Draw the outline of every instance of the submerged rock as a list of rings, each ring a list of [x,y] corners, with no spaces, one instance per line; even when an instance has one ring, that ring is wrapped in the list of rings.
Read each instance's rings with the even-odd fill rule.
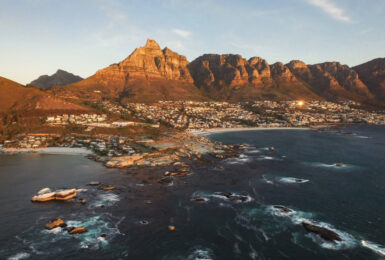
[[[193,197],[194,201],[199,202],[205,202],[208,200],[198,195],[197,195]]]
[[[273,208],[281,212],[282,213],[286,214],[294,212],[293,211],[293,210],[289,208],[282,206],[278,205],[274,205]]]
[[[217,195],[223,196],[232,201],[239,201],[244,202],[250,199],[249,198],[248,196],[234,194],[230,192],[220,192],[216,194],[219,194]]]
[[[341,167],[346,166],[341,162],[337,163],[336,164],[337,167]]]
[[[304,222],[302,222],[302,226],[308,231],[314,233],[318,235],[323,239],[327,241],[335,242],[336,241],[342,241],[341,237],[335,232],[326,228],[318,226]]]
[[[157,182],[163,184],[171,183],[172,181],[172,177],[168,176],[162,178]]]
[[[68,225],[63,221],[65,220],[63,220],[59,218],[59,219],[52,220],[51,222],[46,224],[45,227],[45,228],[50,230],[55,228],[58,227],[65,227]]]
[[[174,227],[176,226],[170,225],[169,224],[168,229],[171,231],[175,231],[176,228]]]
[[[116,187],[111,185],[107,185],[100,188],[103,189],[101,190],[108,191],[116,189]]]

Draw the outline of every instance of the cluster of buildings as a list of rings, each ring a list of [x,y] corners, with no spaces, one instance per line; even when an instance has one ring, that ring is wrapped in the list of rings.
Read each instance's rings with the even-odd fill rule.
[[[367,111],[359,108],[361,104],[351,101],[346,101],[338,103],[323,101],[299,101],[259,101],[234,103],[222,102],[167,101],[162,101],[152,104],[134,103],[130,103],[124,107],[115,104],[114,109],[126,111],[129,110],[131,114],[142,120],[154,123],[161,123],[175,128],[188,129],[231,128],[252,126],[257,127],[302,127],[322,124],[355,123],[385,124],[384,113]]]
[[[64,115],[48,116],[46,119],[46,123],[57,125],[77,124],[78,125],[87,125],[91,123],[101,123],[107,120],[107,115],[105,114],[81,114],[77,115],[73,114],[62,114]]]
[[[26,135],[14,140],[6,140],[3,145],[1,145],[0,149],[3,148],[12,148],[29,149],[33,149],[46,147],[52,144],[54,137],[49,135]]]

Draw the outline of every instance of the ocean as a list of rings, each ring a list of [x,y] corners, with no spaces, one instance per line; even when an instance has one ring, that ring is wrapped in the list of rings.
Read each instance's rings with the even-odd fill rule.
[[[0,155],[0,259],[343,259],[380,259],[385,256],[385,141],[385,126],[356,125],[333,130],[322,131],[308,130],[275,130],[231,132],[212,134],[208,137],[229,144],[244,144],[240,157],[193,166],[193,174],[166,184],[156,183],[165,170],[129,170],[109,169],[80,155],[61,155],[23,154],[12,156]],[[31,197],[44,186],[52,189],[69,188],[80,188],[77,199],[64,202],[31,203]],[[43,226],[54,218],[62,218],[70,226],[82,226],[88,229],[87,234],[71,235],[59,228],[47,231]],[[329,242],[303,228],[303,222],[326,228],[339,235],[342,241]],[[116,190],[104,191],[88,185],[91,180],[116,186]],[[285,207],[288,211],[284,212],[273,206]],[[169,225],[175,226],[175,231],[168,230]],[[80,198],[88,202],[84,205],[80,203]]]

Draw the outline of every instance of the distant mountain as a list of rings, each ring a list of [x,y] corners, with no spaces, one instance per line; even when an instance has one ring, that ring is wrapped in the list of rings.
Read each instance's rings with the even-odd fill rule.
[[[385,99],[385,58],[379,58],[354,67],[353,68],[358,74],[360,79],[367,85],[371,92],[375,94],[378,98]]]
[[[22,111],[43,110],[47,111],[49,110],[62,111],[66,110],[87,111],[92,109],[74,104],[58,99],[47,93],[43,91],[33,87],[25,87],[15,82],[5,78],[0,77],[0,112],[13,111]]]
[[[46,75],[42,75],[37,79],[31,82],[30,85],[32,85],[42,89],[46,89],[55,86],[61,86],[77,82],[82,80],[84,79],[80,77],[68,72],[59,69],[57,72],[50,76]]]
[[[72,98],[99,99],[103,97],[108,97],[118,99],[123,102],[130,101],[149,102],[161,100],[207,100],[194,85],[193,80],[187,67],[188,62],[186,58],[174,52],[167,48],[161,49],[155,41],[149,39],[144,47],[136,48],[133,53],[120,63],[112,65],[96,72],[96,74],[82,81],[59,88],[54,88],[53,92],[63,97]]]
[[[154,40],[148,39],[145,46],[135,49],[131,55],[121,62],[100,70],[94,75],[84,80],[58,88],[53,88],[52,92],[57,96],[69,99],[84,100],[96,100],[104,98],[110,98],[123,102],[151,102],[161,100],[214,100],[227,101],[272,100],[315,99],[336,101],[341,100],[354,100],[366,103],[373,103],[384,102],[385,93],[384,78],[385,73],[384,64],[384,59],[378,59],[353,68],[341,64],[337,62],[328,62],[312,65],[308,65],[298,60],[285,64],[278,62],[271,65],[260,57],[253,57],[247,60],[240,55],[228,54],[223,55],[215,54],[206,54],[201,56],[189,63],[185,57],[166,48],[162,50]]]

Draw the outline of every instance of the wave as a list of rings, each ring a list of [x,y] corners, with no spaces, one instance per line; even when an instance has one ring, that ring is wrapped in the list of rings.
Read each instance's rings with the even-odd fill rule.
[[[273,179],[266,175],[262,175],[262,181],[268,184],[275,184],[273,180]]]
[[[304,163],[313,167],[319,167],[335,169],[343,170],[344,169],[349,169],[357,167],[357,166],[350,164],[336,163],[330,164],[319,162],[306,162]]]
[[[380,255],[385,256],[385,247],[382,246],[365,240],[361,240],[361,245],[366,248],[367,248]]]
[[[98,208],[104,206],[111,206],[113,205],[120,200],[119,196],[113,193],[104,193],[102,194],[98,194],[95,201],[94,202],[90,204],[89,208]]]
[[[309,180],[307,179],[303,179],[291,177],[278,177],[278,181],[284,183],[292,184],[293,183],[299,184],[309,182]]]
[[[277,205],[279,206],[269,206],[265,209],[269,214],[280,217],[285,217],[289,218],[292,223],[296,225],[302,225],[302,223],[310,224],[330,230],[338,235],[341,239],[341,241],[337,241],[331,242],[332,241],[327,241],[315,234],[311,233],[306,234],[306,237],[308,237],[314,242],[324,248],[337,250],[341,249],[345,249],[355,247],[357,243],[356,239],[348,233],[337,229],[331,224],[315,220],[311,217],[315,216],[311,213],[299,211],[283,206]]]
[[[18,253],[14,255],[7,258],[9,260],[15,260],[24,259],[30,257],[30,254],[29,253],[21,252],[19,253]]]
[[[213,254],[211,249],[205,248],[196,248],[198,249],[194,249],[194,251],[186,258],[189,260],[210,260],[214,259]]]

